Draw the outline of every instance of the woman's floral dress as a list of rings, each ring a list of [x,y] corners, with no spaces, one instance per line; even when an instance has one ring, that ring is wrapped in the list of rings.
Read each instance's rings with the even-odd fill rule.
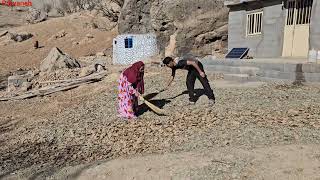
[[[122,117],[130,119],[135,118],[136,118],[136,114],[138,106],[138,99],[135,95],[136,91],[132,86],[130,82],[126,79],[128,78],[122,74],[121,75],[118,81],[119,84],[118,89],[118,97],[119,103],[118,112],[121,118]]]

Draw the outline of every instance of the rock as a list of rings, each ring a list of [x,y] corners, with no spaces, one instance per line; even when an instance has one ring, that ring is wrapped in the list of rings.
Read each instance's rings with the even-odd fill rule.
[[[113,51],[113,49],[112,48],[108,48],[104,50],[103,49],[103,53],[107,56],[108,56],[112,55]]]
[[[29,39],[33,37],[34,36],[30,33],[26,32],[22,32],[18,33],[8,33],[7,36],[10,40],[12,40],[16,42],[21,42]]]
[[[79,45],[79,42],[73,42],[72,44],[73,46],[78,45]]]
[[[288,110],[288,115],[291,116],[298,116],[299,115],[299,111],[293,109],[289,109],[291,110]]]
[[[96,66],[96,71],[99,72],[106,70],[107,69],[103,66],[99,64]]]
[[[67,34],[65,30],[62,30],[60,31],[56,34],[49,39],[58,39],[66,36]]]
[[[100,72],[106,70],[105,65],[105,63],[103,62],[98,61],[93,64],[82,68],[80,73],[79,76],[82,77],[87,76],[96,72]]]
[[[41,72],[52,71],[59,69],[68,68],[68,69],[79,68],[81,67],[79,63],[76,59],[74,59],[67,54],[63,53],[61,50],[56,47],[52,49],[47,57],[41,62],[40,69]]]
[[[174,33],[174,34],[170,36],[169,44],[168,45],[165,49],[165,56],[174,56],[175,52],[174,52],[176,48],[176,39],[177,33]]]
[[[90,39],[95,37],[91,34],[86,34],[86,37]]]
[[[79,75],[81,77],[87,76],[96,72],[95,66],[93,65],[92,65],[85,67],[81,68],[81,71]]]
[[[23,82],[21,86],[21,91],[27,91],[31,89],[32,87],[32,83],[30,82]]]
[[[10,92],[21,90],[26,90],[30,89],[31,85],[32,85],[31,82],[35,75],[32,71],[28,71],[28,72],[22,75],[16,74],[17,75],[9,76],[8,79],[8,87],[7,91]]]
[[[26,18],[25,18],[27,22],[31,24],[35,24],[46,20],[48,16],[45,12],[38,9],[30,8],[27,15],[26,14]]]
[[[96,56],[105,56],[104,52],[98,52],[97,51]]]

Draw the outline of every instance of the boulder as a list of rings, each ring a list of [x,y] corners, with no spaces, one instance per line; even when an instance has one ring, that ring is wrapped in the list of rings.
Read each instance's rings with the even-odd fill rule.
[[[22,32],[18,33],[7,33],[7,35],[8,39],[12,40],[16,42],[21,42],[29,39],[33,37],[34,36],[30,33],[26,32]]]
[[[105,64],[107,63],[105,63],[100,61],[96,61],[96,62],[88,66],[82,68],[80,73],[79,76],[82,77],[90,75],[94,73],[99,72],[106,70]]]
[[[75,68],[79,68],[81,67],[79,62],[75,59],[71,57],[67,54],[63,53],[59,48],[55,47],[50,51],[50,52],[46,58],[41,62],[40,67],[40,71],[43,72],[54,71],[58,69],[68,68],[71,69]]]
[[[47,13],[38,9],[30,8],[25,18],[27,22],[31,24],[35,24],[46,20],[48,16]]]
[[[36,73],[32,71],[28,71],[27,73],[21,74],[17,72],[13,76],[9,76],[8,79],[8,87],[7,91],[9,92],[18,91],[26,91],[32,88],[32,84],[31,82],[37,73]]]
[[[8,91],[10,92],[15,91],[20,87],[21,87],[23,83],[28,82],[28,78],[24,76],[15,75],[13,76],[9,76],[8,79]]]
[[[96,56],[101,56],[99,57],[104,56],[105,56],[104,52],[98,52],[97,51]]]

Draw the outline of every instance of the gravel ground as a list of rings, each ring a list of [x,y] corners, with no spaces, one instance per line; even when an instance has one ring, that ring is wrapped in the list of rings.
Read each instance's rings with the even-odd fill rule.
[[[117,103],[116,90],[116,79],[119,74],[112,74],[101,82],[85,86],[69,91],[46,97],[13,102],[0,102],[0,179],[9,175],[33,179],[41,179],[52,174],[63,167],[76,165],[120,157],[126,157],[156,153],[199,151],[212,148],[237,147],[244,149],[251,149],[257,147],[266,147],[274,145],[307,144],[320,144],[320,117],[320,86],[312,85],[304,86],[282,85],[271,84],[253,88],[243,87],[215,87],[216,105],[209,106],[206,96],[201,96],[197,104],[192,106],[188,105],[188,97],[185,91],[185,72],[178,72],[175,82],[169,90],[161,93],[152,98],[151,102],[166,110],[171,115],[167,116],[157,116],[143,105],[141,115],[136,121],[126,121],[117,117],[116,108]],[[146,75],[146,89],[149,99],[164,85],[167,76],[162,75],[170,71],[151,69]],[[214,86],[213,76],[209,76]],[[200,173],[207,173],[203,169]],[[200,95],[202,91],[197,91]]]

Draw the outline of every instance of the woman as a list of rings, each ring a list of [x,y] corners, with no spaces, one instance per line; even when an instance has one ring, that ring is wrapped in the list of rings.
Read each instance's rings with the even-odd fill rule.
[[[121,117],[127,118],[129,119],[136,118],[136,114],[138,110],[138,97],[139,95],[144,93],[144,78],[143,80],[144,72],[144,63],[140,61],[135,63],[130,67],[128,68],[123,71],[118,82],[119,82],[118,91],[119,89],[118,97],[119,103],[119,107],[118,111]]]

